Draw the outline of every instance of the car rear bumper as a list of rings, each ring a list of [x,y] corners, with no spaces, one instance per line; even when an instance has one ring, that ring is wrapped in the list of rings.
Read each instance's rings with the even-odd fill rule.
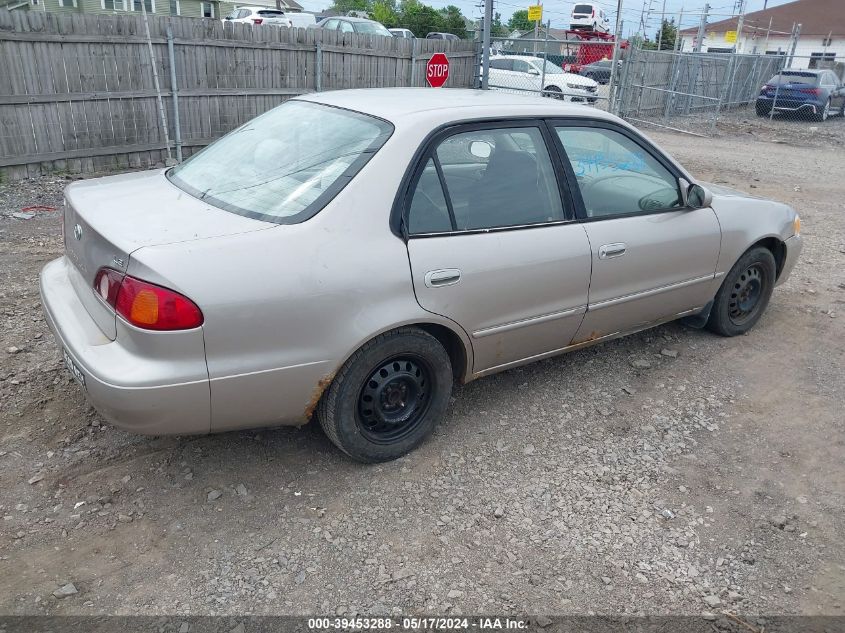
[[[182,332],[148,332],[136,330],[120,320],[116,340],[110,340],[100,329],[88,313],[70,282],[69,273],[72,265],[65,256],[46,264],[40,276],[40,293],[47,322],[63,351],[83,378],[86,397],[101,414],[114,425],[142,434],[186,434],[207,433],[210,428],[210,391],[201,328]]]
[[[802,250],[803,245],[801,235],[795,235],[785,240],[785,256],[784,263],[777,280],[776,285],[779,285],[786,281],[792,272]]]
[[[778,112],[796,112],[816,114],[822,105],[818,104],[791,100],[786,100],[782,98],[778,98],[776,102],[773,98],[765,97],[760,97],[757,101],[758,108],[762,108],[767,110],[771,110],[774,102],[774,110]]]

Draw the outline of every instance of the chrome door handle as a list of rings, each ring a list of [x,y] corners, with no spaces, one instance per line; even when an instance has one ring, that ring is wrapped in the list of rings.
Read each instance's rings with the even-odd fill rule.
[[[626,252],[627,247],[625,243],[613,243],[603,245],[599,248],[598,253],[600,259],[608,259],[623,256]]]
[[[425,274],[424,281],[426,286],[430,288],[446,286],[457,284],[461,278],[461,271],[458,269],[440,269],[438,270],[429,271]]]

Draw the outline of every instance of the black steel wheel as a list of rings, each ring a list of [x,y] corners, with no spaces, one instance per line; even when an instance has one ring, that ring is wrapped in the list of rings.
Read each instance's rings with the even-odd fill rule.
[[[359,395],[357,416],[356,421],[362,433],[375,443],[392,443],[411,433],[425,416],[430,401],[431,373],[426,361],[420,358],[406,355],[394,358],[384,363],[371,374],[364,384]]]
[[[729,308],[729,315],[732,322],[736,325],[740,326],[753,317],[759,308],[765,282],[765,272],[759,263],[754,263],[741,273],[734,284],[730,295]]]
[[[755,247],[746,252],[735,264],[727,274],[714,300],[706,327],[712,331],[724,336],[735,336],[749,331],[759,319],[767,306],[775,284],[777,267],[772,252],[764,247]]]
[[[356,460],[367,463],[383,462],[395,459],[412,450],[428,437],[445,414],[454,380],[449,356],[439,340],[421,328],[403,327],[377,336],[358,349],[341,368],[319,402],[316,415],[326,435],[337,447]]]

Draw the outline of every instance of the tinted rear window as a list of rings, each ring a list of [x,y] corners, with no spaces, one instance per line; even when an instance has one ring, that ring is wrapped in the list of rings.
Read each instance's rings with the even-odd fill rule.
[[[280,11],[266,10],[258,10],[258,15],[269,17],[279,17],[284,16],[284,13]]]
[[[805,73],[795,72],[787,73],[785,72],[773,77],[768,83],[771,85],[798,84],[817,85],[819,81],[819,76],[812,73]]]
[[[355,31],[359,33],[388,36],[392,37],[392,34],[384,26],[379,23],[373,22],[355,22],[354,27]]]
[[[241,215],[275,223],[296,223],[311,217],[330,201],[355,175],[390,136],[394,127],[385,121],[363,114],[314,103],[291,100],[256,118],[220,139],[167,173],[171,182],[191,195],[220,208]]]
[[[588,4],[577,4],[573,9],[573,13],[585,13],[590,14],[593,10],[593,6]]]

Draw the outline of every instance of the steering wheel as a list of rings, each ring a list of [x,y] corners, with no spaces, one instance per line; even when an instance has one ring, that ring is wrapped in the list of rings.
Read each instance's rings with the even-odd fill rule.
[[[639,208],[644,211],[652,211],[663,210],[677,206],[678,200],[678,191],[670,187],[665,187],[649,193],[639,199],[638,204]],[[671,199],[671,202],[667,204],[662,198],[660,194],[666,194],[667,200]]]

